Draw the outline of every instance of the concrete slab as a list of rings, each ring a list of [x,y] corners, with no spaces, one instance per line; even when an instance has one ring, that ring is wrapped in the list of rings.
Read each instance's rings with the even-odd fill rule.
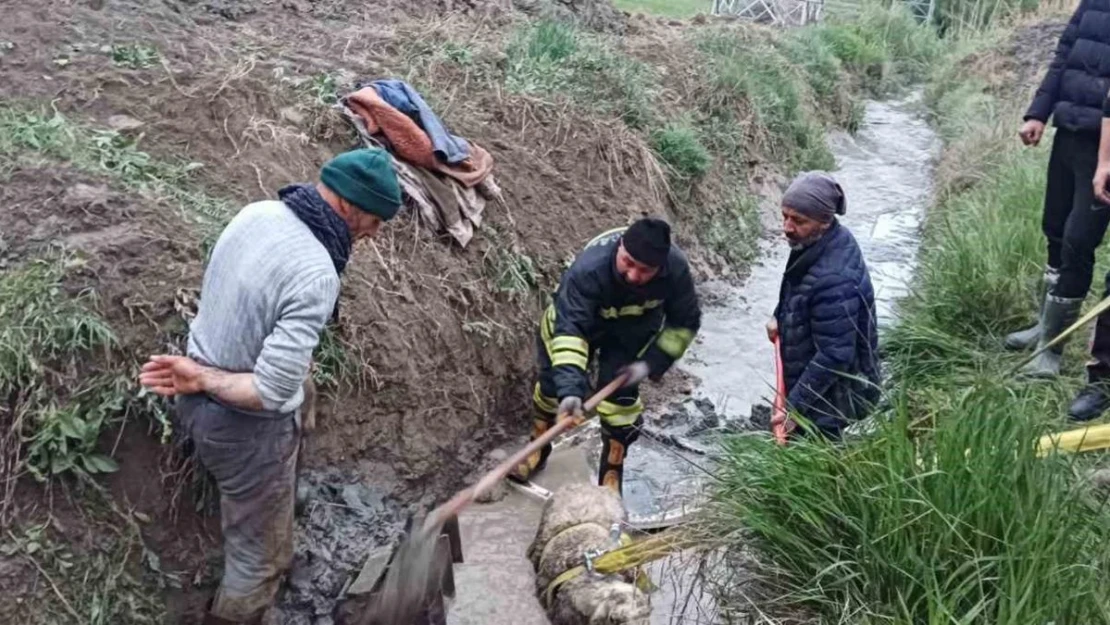
[[[547,625],[548,621],[536,597],[534,575],[525,553],[536,533],[542,510],[542,502],[511,490],[507,497],[497,503],[472,506],[459,517],[465,563],[455,567],[457,595],[448,612],[448,625]],[[536,477],[536,482],[545,488],[555,490],[567,484],[591,481],[592,475],[584,451],[578,448],[562,448],[553,453],[545,470]]]

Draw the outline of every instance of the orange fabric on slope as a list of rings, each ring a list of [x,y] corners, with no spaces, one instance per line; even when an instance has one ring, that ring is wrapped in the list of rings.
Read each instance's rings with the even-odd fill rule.
[[[471,156],[456,166],[447,165],[436,158],[431,140],[417,123],[384,100],[372,87],[365,87],[347,97],[346,103],[365,123],[370,134],[384,134],[392,146],[393,151],[404,160],[419,167],[440,172],[457,180],[469,188],[481,183],[491,174],[493,167],[493,157],[484,148],[468,140]]]

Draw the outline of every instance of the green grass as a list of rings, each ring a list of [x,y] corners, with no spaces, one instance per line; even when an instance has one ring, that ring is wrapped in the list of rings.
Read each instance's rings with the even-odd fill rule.
[[[680,18],[685,18],[693,16],[699,13],[711,13],[713,6],[713,0],[614,0],[614,4],[621,10],[636,13],[643,13],[665,17]]]
[[[107,49],[115,66],[133,69],[146,69],[159,63],[161,56],[157,48],[149,45],[133,43],[111,46]]]
[[[928,412],[942,425],[916,438],[907,425],[922,409],[899,395],[877,432],[842,449],[819,443],[800,443],[786,450],[765,439],[739,436],[730,442],[717,513],[728,526],[743,526],[763,562],[778,573],[770,583],[781,602],[815,611],[827,622],[905,625],[955,623],[993,625],[1027,625],[1031,623],[1110,623],[1110,558],[1110,516],[1104,502],[1080,477],[1082,468],[1074,457],[1036,458],[1032,443],[1046,428],[1029,414],[1052,407],[1040,393],[1016,390],[984,378]]]
[[[36,479],[43,480],[66,473],[102,473],[117,470],[116,462],[97,450],[100,435],[108,427],[121,421],[144,400],[135,397],[134,383],[129,378],[106,374],[74,382],[81,362],[90,357],[104,358],[116,345],[116,338],[109,325],[93,311],[94,301],[89,293],[72,294],[65,291],[62,282],[72,260],[63,258],[28,262],[24,266],[0,273],[0,395],[10,399],[0,414],[5,416],[25,447],[25,454],[15,470],[27,469]]]
[[[94,302],[90,293],[74,295],[65,292],[61,284],[69,263],[78,261],[61,259],[35,262],[0,273],[0,396],[22,393],[41,385],[56,371],[72,366],[75,360],[91,352],[108,350],[116,344],[115,335],[105,321],[93,312]]]
[[[67,525],[52,517],[39,518],[8,528],[0,536],[0,555],[9,562],[7,566],[22,566],[30,583],[30,591],[17,597],[22,609],[13,602],[8,609],[26,616],[28,625],[48,625],[56,623],[80,623],[84,625],[154,625],[165,622],[164,590],[169,586],[181,587],[181,580],[161,570],[160,560],[143,542],[138,519],[149,522],[143,515],[125,513],[112,503],[108,494],[87,483],[81,483],[76,490],[82,514]]]
[[[824,142],[824,128],[814,114],[810,89],[804,73],[795,69],[772,43],[744,39],[725,29],[719,29],[700,36],[698,46],[709,62],[710,90],[701,104],[702,109],[711,121],[739,126],[744,120],[737,114],[749,106],[754,113],[756,123],[773,137],[765,147],[772,155],[788,163],[790,169],[831,169],[834,165],[832,156]]]
[[[169,162],[157,159],[139,148],[138,140],[115,131],[75,123],[59,113],[16,106],[0,105],[0,162],[25,158],[61,161],[91,173],[108,176],[130,188],[165,198],[182,207],[183,216],[212,231],[225,223],[233,211],[228,203],[198,190],[190,181],[194,172],[204,166],[200,163],[185,161]]]
[[[734,268],[744,267],[756,259],[759,251],[758,242],[762,230],[759,218],[759,207],[757,199],[744,190],[737,190],[718,205],[706,207],[696,221],[696,229],[699,239],[711,250],[718,254]]]
[[[651,145],[660,160],[668,167],[676,181],[687,182],[704,176],[710,169],[713,159],[708,150],[701,141],[697,129],[687,123],[674,122],[656,130],[651,135]]]
[[[511,92],[537,96],[564,96],[599,113],[620,117],[629,127],[641,129],[651,126],[655,117],[652,101],[656,89],[653,75],[646,65],[619,51],[604,37],[585,33],[566,23],[542,19],[520,30],[506,48],[505,86]]]

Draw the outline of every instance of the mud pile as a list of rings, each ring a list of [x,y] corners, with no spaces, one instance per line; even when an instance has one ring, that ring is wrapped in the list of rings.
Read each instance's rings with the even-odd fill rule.
[[[336,604],[345,589],[361,570],[367,555],[373,548],[398,538],[404,530],[404,508],[385,491],[369,486],[351,472],[330,469],[319,471],[305,471],[298,476],[294,562],[278,601],[279,621],[282,625],[330,625]]]

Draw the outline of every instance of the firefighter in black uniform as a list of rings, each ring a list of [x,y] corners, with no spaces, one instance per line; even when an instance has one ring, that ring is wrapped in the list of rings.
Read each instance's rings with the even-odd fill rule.
[[[687,260],[680,248],[671,244],[670,226],[660,219],[642,218],[626,228],[612,229],[591,240],[563,276],[551,306],[544,312],[537,334],[539,376],[534,388],[533,440],[550,428],[558,414],[581,420],[583,399],[589,393],[588,365],[596,356],[598,389],[625,372],[629,381],[596,408],[601,421],[603,446],[598,482],[621,494],[624,459],[628,448],[639,436],[643,407],[637,387],[646,377],[657,381],[684,353],[700,328],[700,308]],[[550,444],[517,467],[511,477],[522,482],[544,467],[551,450]]]

